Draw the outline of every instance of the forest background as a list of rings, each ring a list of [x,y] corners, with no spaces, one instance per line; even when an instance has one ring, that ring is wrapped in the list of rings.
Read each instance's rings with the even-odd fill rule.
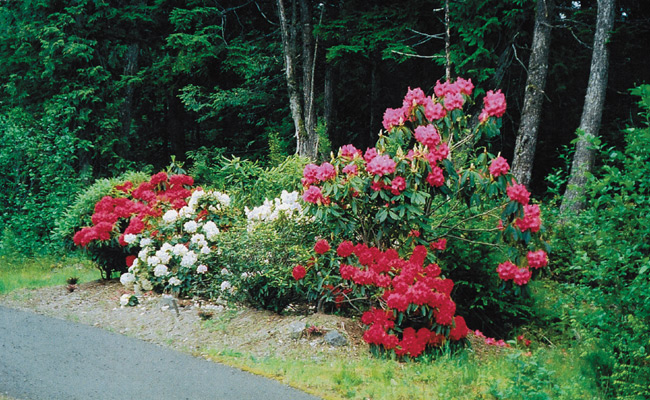
[[[0,0],[0,207],[0,255],[29,256],[70,252],[71,241],[57,234],[57,226],[79,194],[98,179],[118,176],[128,171],[156,172],[166,168],[189,171],[200,181],[209,178],[223,179],[222,186],[238,183],[232,176],[253,178],[297,152],[319,162],[330,160],[330,152],[350,142],[360,149],[373,146],[381,129],[384,109],[400,104],[407,87],[420,87],[429,95],[438,81],[462,77],[475,83],[477,99],[489,90],[501,89],[509,104],[499,136],[484,141],[491,151],[513,161],[528,88],[541,93],[537,139],[533,142],[529,186],[534,198],[544,201],[553,252],[550,276],[556,283],[581,286],[574,299],[590,305],[571,313],[564,308],[545,322],[563,321],[566,332],[579,326],[593,333],[591,364],[608,390],[622,399],[650,395],[650,341],[650,302],[642,295],[650,290],[650,187],[648,180],[650,134],[647,128],[650,105],[650,70],[650,8],[645,0],[584,0],[342,1],[113,1]],[[613,26],[604,44],[609,52],[602,120],[590,143],[596,156],[586,188],[582,215],[555,216],[566,189],[584,107],[591,68],[598,13],[606,3],[614,5]],[[530,83],[536,26],[549,28],[546,81],[542,89]],[[296,68],[291,76],[286,65]]]

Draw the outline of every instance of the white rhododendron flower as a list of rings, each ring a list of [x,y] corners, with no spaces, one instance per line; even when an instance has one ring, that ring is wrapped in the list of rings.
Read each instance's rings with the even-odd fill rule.
[[[131,244],[135,242],[137,238],[137,235],[133,234],[125,234],[124,237],[124,242],[128,243],[126,244]]]
[[[173,286],[178,286],[182,284],[182,281],[176,277],[173,277],[169,279],[169,284]]]
[[[147,258],[147,264],[152,267],[154,267],[162,263],[159,257],[155,256],[151,256]]]
[[[174,222],[178,219],[179,215],[177,211],[175,210],[168,210],[163,216],[163,221],[164,221],[169,224],[173,223]]]
[[[207,245],[207,242],[204,235],[199,233],[195,233],[197,234],[192,235],[191,240],[190,240],[193,245],[194,243],[197,247],[201,247]]]
[[[140,241],[140,245],[143,249],[144,248],[151,245],[152,244],[152,240],[149,238],[142,238]]]
[[[200,251],[200,253],[206,255],[211,253],[211,249],[207,246],[203,246]]]
[[[200,274],[203,274],[207,272],[208,271],[208,267],[205,265],[202,264],[198,266],[196,272]]]
[[[181,257],[187,254],[188,250],[186,246],[184,244],[178,243],[179,244],[174,245],[172,251],[174,255]]]
[[[183,229],[188,233],[195,233],[198,228],[198,226],[196,222],[192,220],[193,221],[188,221],[183,225]]]
[[[160,264],[162,265],[157,265],[154,269],[154,276],[159,277],[168,275],[169,271],[168,270],[168,266]]]
[[[194,208],[189,206],[185,206],[181,208],[179,212],[179,217],[186,219],[191,218],[195,213],[196,212]]]
[[[221,291],[225,291],[231,289],[232,287],[231,283],[228,281],[223,281],[221,284],[220,289],[221,287]]]
[[[292,218],[295,216],[302,216],[303,210],[301,205],[298,201],[298,192],[295,191],[290,193],[285,190],[282,192],[281,196],[273,201],[265,200],[263,204],[250,210],[246,207],[245,210],[249,224],[262,221],[269,222],[278,219],[281,214],[285,214],[287,217]]]
[[[127,306],[129,302],[132,295],[130,294],[123,294],[120,298],[120,305],[123,307]]]
[[[171,259],[171,255],[168,250],[166,251],[161,248],[161,249],[156,252],[155,256],[159,258],[161,264],[167,264],[169,263]]]
[[[154,250],[150,247],[143,247],[138,253],[138,257],[139,259],[146,260],[147,257],[150,251]]]
[[[198,260],[198,256],[193,251],[189,251],[184,255],[183,256],[182,255],[181,266],[186,267],[192,267]]]
[[[163,251],[167,252],[172,250],[173,248],[173,246],[167,242],[166,242],[161,246],[160,250]]]
[[[228,269],[224,268],[222,268],[221,273],[223,275],[228,275],[229,273]]]
[[[121,284],[127,287],[131,287],[134,284],[135,280],[135,276],[131,273],[125,273],[121,275],[120,280]]]

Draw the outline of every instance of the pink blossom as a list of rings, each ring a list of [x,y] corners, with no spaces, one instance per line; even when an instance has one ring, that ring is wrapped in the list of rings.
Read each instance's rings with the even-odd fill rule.
[[[425,103],[425,117],[430,121],[438,120],[444,118],[447,112],[445,108],[439,103],[434,103],[432,100]]]
[[[395,161],[391,159],[390,155],[380,155],[372,159],[367,165],[366,169],[372,174],[380,176],[390,174],[394,172],[396,167]]]
[[[489,168],[490,174],[496,177],[503,175],[508,173],[510,167],[506,159],[500,156],[499,156],[492,160]]]
[[[484,98],[484,106],[483,110],[488,116],[501,117],[505,112],[506,108],[506,104],[505,95],[501,93],[501,90],[494,91],[490,90],[486,94]]]
[[[506,191],[508,196],[510,200],[518,202],[523,205],[527,205],[529,201],[530,194],[526,188],[523,184],[513,184],[515,185],[508,186]]]
[[[368,148],[365,153],[363,157],[364,159],[367,163],[373,160],[378,154],[377,150],[374,148]]]
[[[309,186],[305,191],[302,196],[303,200],[306,202],[316,204],[321,204],[325,202],[325,200],[323,196],[320,188],[316,186]]]
[[[506,262],[499,264],[497,268],[497,272],[501,280],[507,281],[515,278],[515,275],[517,271],[517,267],[511,261],[506,261]]]
[[[541,221],[539,205],[524,205],[524,217],[515,221],[516,225],[522,232],[529,229],[534,233],[539,231],[541,227]]]
[[[361,156],[361,151],[351,144],[343,145],[340,149],[340,153],[341,157],[348,159],[353,159],[358,156]]]
[[[465,100],[461,93],[454,93],[453,94],[449,94],[445,97],[444,101],[444,105],[446,109],[450,111],[456,109],[460,109],[463,107]]]
[[[383,126],[386,131],[390,131],[393,127],[402,125],[406,118],[404,109],[401,108],[397,109],[387,108],[384,114],[383,121]]]
[[[410,86],[403,100],[403,105],[402,109],[408,113],[412,108],[418,105],[424,105],[426,96],[422,89],[420,88],[411,89]]]
[[[458,78],[456,82],[458,86],[461,93],[470,96],[474,88],[474,86],[470,79],[466,80],[462,78]]]
[[[406,189],[406,182],[404,178],[400,176],[397,176],[392,180],[391,185],[392,192],[394,195],[398,195],[403,191]]]
[[[336,178],[336,171],[333,165],[327,162],[324,162],[318,169],[316,174],[316,178],[321,181],[325,181]]]
[[[308,164],[304,167],[303,172],[303,177],[302,182],[303,186],[307,186],[318,182],[318,180],[317,176],[319,171],[319,167],[317,165],[313,164]]]
[[[546,266],[548,263],[547,253],[543,250],[539,250],[534,252],[528,252],[527,256],[528,264],[531,268],[537,269]]]
[[[435,148],[429,148],[429,153],[426,157],[430,164],[432,168],[440,161],[448,157],[449,155],[449,146],[445,143],[441,143]]]
[[[516,272],[514,277],[513,280],[515,284],[520,285],[524,285],[528,283],[532,275],[531,271],[526,268],[519,268]]]
[[[445,180],[442,169],[440,167],[434,166],[431,173],[427,176],[426,180],[430,185],[435,187],[439,187],[443,185]]]
[[[356,164],[349,164],[343,168],[342,172],[348,175],[354,176],[358,174],[358,168]]]
[[[432,125],[427,125],[425,126],[418,126],[414,131],[414,135],[416,139],[421,143],[430,148],[434,148],[436,146],[440,143],[440,136],[436,128]]]

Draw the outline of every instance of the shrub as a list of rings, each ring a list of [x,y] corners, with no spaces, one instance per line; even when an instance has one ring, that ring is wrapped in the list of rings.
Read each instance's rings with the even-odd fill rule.
[[[461,268],[449,268],[445,265],[443,270],[458,273],[448,278],[466,278],[462,285],[467,288],[488,284],[488,289],[480,293],[475,289],[476,298],[462,298],[467,310],[477,302],[490,305],[492,309],[507,310],[513,308],[504,296],[493,296],[494,291],[506,291],[514,295],[527,294],[527,285],[533,274],[546,265],[548,248],[540,236],[543,232],[539,206],[530,202],[530,193],[509,174],[509,167],[505,159],[489,154],[485,148],[474,152],[473,147],[482,135],[493,136],[499,131],[499,117],[505,112],[505,97],[499,92],[489,91],[484,99],[484,108],[475,127],[471,123],[471,118],[461,110],[470,101],[473,87],[470,81],[459,79],[455,82],[437,83],[434,97],[427,97],[421,89],[409,89],[400,109],[388,109],[384,115],[384,129],[375,147],[362,152],[351,145],[343,146],[332,160],[320,165],[308,164],[303,171],[303,199],[311,205],[308,209],[317,220],[332,231],[332,236],[362,244],[381,252],[390,251],[406,259],[414,247],[445,250],[447,241],[457,241],[467,246],[489,246],[497,256],[494,264],[482,267],[493,272],[488,283],[480,279],[482,274],[460,274]],[[402,268],[384,271],[387,275],[372,273],[374,266],[360,261],[362,274],[369,275],[361,286],[389,287],[388,281],[401,275]],[[452,257],[465,254],[458,252],[448,258],[449,264],[465,267],[477,264],[469,260],[457,260]],[[433,306],[426,314],[430,324],[433,315],[440,307]],[[372,289],[371,298],[381,296],[382,290]],[[329,271],[338,270],[337,260],[329,266]],[[494,308],[494,302],[505,302]],[[315,271],[324,274],[320,266]],[[420,282],[410,282],[406,285],[416,285]]]

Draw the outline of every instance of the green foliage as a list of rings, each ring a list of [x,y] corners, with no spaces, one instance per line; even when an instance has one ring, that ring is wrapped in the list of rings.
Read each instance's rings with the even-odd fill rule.
[[[300,263],[304,264],[311,256],[312,244],[319,228],[311,223],[281,216],[277,221],[257,223],[249,226],[243,222],[221,235],[218,245],[219,253],[212,264],[217,269],[225,268],[228,272],[212,283],[218,287],[226,279],[236,289],[231,296],[259,308],[281,313],[291,304],[305,304],[311,296],[291,276],[293,266]]]
[[[648,179],[650,172],[650,157],[647,150],[650,145],[650,86],[644,85],[631,92],[641,97],[643,128],[632,127],[625,130],[626,147],[624,152],[606,148],[602,149],[602,157],[606,162],[598,173],[592,176],[587,186],[587,209],[578,216],[561,216],[564,220],[553,234],[554,246],[560,249],[557,271],[559,278],[576,281],[590,288],[591,294],[589,302],[595,308],[593,313],[579,318],[580,322],[597,331],[600,338],[599,345],[610,351],[614,359],[613,365],[604,378],[614,396],[623,399],[647,398],[650,394],[650,369],[648,365],[650,328],[650,304],[645,294],[650,291],[650,186]]]

